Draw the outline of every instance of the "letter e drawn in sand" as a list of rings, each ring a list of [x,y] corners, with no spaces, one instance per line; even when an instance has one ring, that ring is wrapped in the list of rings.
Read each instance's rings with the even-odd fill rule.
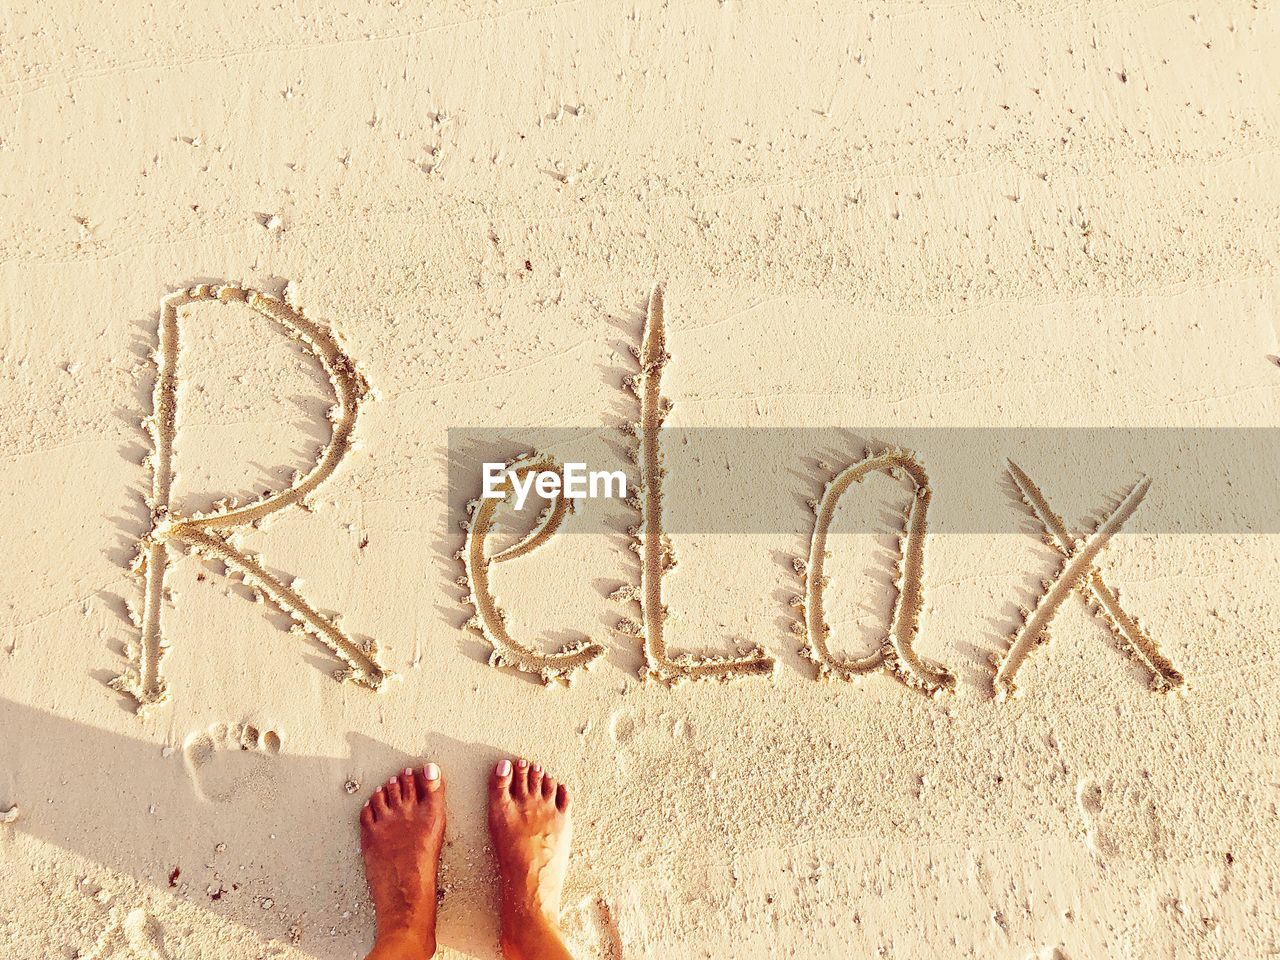
[[[562,468],[552,457],[530,453],[516,458],[507,464],[501,481],[490,487],[497,496],[486,496],[468,503],[469,519],[463,522],[466,537],[463,549],[456,555],[465,564],[466,574],[458,583],[470,592],[465,599],[477,612],[465,625],[480,632],[493,648],[488,662],[494,666],[511,665],[524,672],[538,674],[545,685],[559,681],[569,684],[577,670],[590,667],[605,651],[600,644],[584,641],[552,653],[540,652],[514,639],[507,630],[505,613],[498,604],[490,583],[491,565],[525,556],[551,539],[573,507],[573,501],[561,492],[553,495],[534,527],[526,537],[493,556],[488,555],[486,543],[499,509],[513,490],[512,475],[523,483],[528,476],[552,472],[561,478],[560,491],[564,486]]]
[[[1139,480],[1110,515],[1101,522],[1090,536],[1082,541],[1071,534],[1062,518],[1055,513],[1038,487],[1018,465],[1009,460],[1010,473],[1022,496],[1043,528],[1045,541],[1060,554],[1062,562],[1057,578],[1044,582],[1044,589],[1034,609],[1026,612],[1022,627],[1011,637],[1011,644],[1003,658],[997,660],[994,682],[997,698],[1002,700],[1021,693],[1015,681],[1017,672],[1035,649],[1048,641],[1047,629],[1057,610],[1073,590],[1079,593],[1093,612],[1102,619],[1125,651],[1151,674],[1151,688],[1158,692],[1168,692],[1184,686],[1184,677],[1161,652],[1137,619],[1129,615],[1121,606],[1117,592],[1106,584],[1094,562],[1113,536],[1136,510],[1149,489],[1152,482],[1147,478]]]
[[[927,533],[927,513],[932,494],[927,474],[913,453],[895,448],[866,458],[843,469],[827,484],[820,499],[814,502],[815,521],[808,559],[795,561],[805,584],[805,595],[792,601],[804,615],[793,629],[807,641],[800,652],[816,663],[819,678],[850,680],[882,668],[910,687],[935,697],[955,688],[956,678],[945,668],[922,659],[914,650],[923,602],[924,550]],[[887,636],[878,649],[863,658],[847,659],[836,656],[830,649],[831,630],[824,617],[824,592],[830,581],[825,568],[828,555],[827,538],[839,501],[848,488],[876,471],[898,479],[908,479],[914,492],[904,512],[897,562],[896,595]]]
[[[167,693],[160,662],[167,645],[161,627],[169,542],[176,541],[204,556],[221,560],[229,570],[291,617],[294,632],[311,635],[346,665],[334,675],[373,689],[379,688],[389,675],[378,663],[375,645],[357,643],[335,623],[320,613],[290,585],[265,569],[257,558],[239,549],[223,531],[254,524],[291,505],[306,506],[305,498],[332,475],[350,448],[359,403],[369,394],[369,385],[329,331],[278,299],[232,285],[200,285],[166,296],[161,304],[153,412],[143,423],[152,438],[154,453],[148,458],[152,471],[152,491],[148,500],[153,528],[142,538],[132,569],[145,577],[140,643],[127,645],[132,665],[112,685],[134,698],[141,708],[163,701]],[[329,412],[333,433],[309,472],[297,474],[289,487],[242,506],[225,500],[212,512],[185,517],[174,514],[171,504],[178,408],[179,307],[198,302],[242,303],[280,327],[318,360],[333,387],[336,403]]]
[[[631,529],[635,548],[641,559],[639,588],[628,584],[613,593],[613,599],[639,603],[641,622],[625,619],[616,627],[621,633],[642,639],[645,662],[640,675],[670,684],[699,679],[723,680],[743,676],[771,676],[776,662],[757,646],[736,657],[696,657],[690,654],[672,654],[668,649],[665,631],[668,609],[663,599],[663,578],[676,565],[671,543],[663,523],[663,481],[666,473],[659,435],[673,404],[661,394],[661,373],[671,358],[667,352],[662,287],[657,285],[650,296],[640,349],[632,348],[641,370],[626,383],[639,399],[640,419],[624,429],[636,438],[635,458],[639,474],[636,495],[627,502],[640,512],[640,523]]]

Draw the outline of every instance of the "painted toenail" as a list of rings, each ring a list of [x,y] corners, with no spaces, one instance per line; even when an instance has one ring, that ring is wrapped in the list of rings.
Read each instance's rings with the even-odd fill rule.
[[[535,773],[542,773],[542,768],[540,764],[534,764],[531,770]]]
[[[528,761],[522,758],[523,759],[518,760],[517,765],[522,769],[528,767]]]
[[[503,759],[497,766],[497,772],[499,776],[507,776],[511,774],[512,768],[511,762],[507,759]]]
[[[405,768],[403,772],[406,777],[412,777],[413,773],[412,768]]]
[[[435,781],[440,779],[440,768],[434,763],[427,763],[424,770],[427,781]]]

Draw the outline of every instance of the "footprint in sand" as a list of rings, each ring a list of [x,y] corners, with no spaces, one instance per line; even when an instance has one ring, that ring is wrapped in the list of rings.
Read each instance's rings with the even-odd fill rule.
[[[609,731],[611,736],[620,747],[626,747],[634,737],[636,733],[636,725],[634,719],[624,711],[618,710],[609,717]]]
[[[136,908],[121,916],[120,910],[113,910],[110,921],[88,953],[75,953],[86,960],[170,960],[170,955],[165,949],[163,929],[155,917],[143,908]]]
[[[249,790],[258,790],[270,783],[272,769],[281,744],[281,737],[274,731],[262,731],[252,725],[218,723],[188,737],[184,747],[184,759],[197,793],[204,799],[215,802],[226,802]]]
[[[564,913],[561,918],[566,938],[570,945],[577,948],[575,955],[597,957],[601,960],[621,960],[623,955],[621,935],[609,904],[602,895],[593,894],[587,896],[574,907]]]
[[[615,761],[620,772],[625,772],[629,769],[631,757],[629,748],[636,735],[637,729],[635,720],[624,711],[618,710],[611,715],[608,722],[608,730],[611,737],[617,746]]]
[[[1155,805],[1143,789],[1136,785],[1101,784],[1086,779],[1077,786],[1077,803],[1086,829],[1085,838],[1088,847],[1102,859],[1145,860],[1163,860],[1167,854],[1166,828]]]

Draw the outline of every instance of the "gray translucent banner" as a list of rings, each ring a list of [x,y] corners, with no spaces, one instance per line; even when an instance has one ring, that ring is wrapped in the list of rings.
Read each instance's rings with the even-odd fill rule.
[[[742,534],[807,533],[813,522],[812,501],[822,496],[824,484],[842,468],[887,448],[909,448],[928,473],[932,496],[928,514],[930,533],[1026,533],[1031,516],[1007,464],[1014,460],[1073,531],[1087,530],[1145,476],[1152,488],[1123,531],[1162,534],[1264,534],[1280,532],[1280,430],[1264,428],[664,428],[659,434],[667,472],[664,482],[664,526],[668,533]],[[615,428],[455,428],[449,430],[449,485],[451,513],[461,521],[467,502],[481,494],[483,465],[534,451],[596,471],[626,471],[630,494],[641,472],[629,456],[636,441]],[[855,520],[846,532],[883,532],[911,494],[908,481],[878,475],[850,488],[841,500],[842,512]],[[563,526],[563,533],[608,532],[636,522],[637,512],[622,501],[579,501],[574,519]],[[848,506],[857,498],[871,498],[882,510]],[[535,513],[544,503],[532,497],[522,513]]]

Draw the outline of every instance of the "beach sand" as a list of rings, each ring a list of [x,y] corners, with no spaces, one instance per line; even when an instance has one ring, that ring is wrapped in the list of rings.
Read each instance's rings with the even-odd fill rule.
[[[503,755],[532,756],[574,789],[577,816],[564,922],[582,958],[1259,958],[1280,955],[1280,609],[1274,601],[1280,533],[1221,521],[1178,533],[1140,526],[1211,464],[1191,448],[1175,466],[1081,461],[1044,448],[1006,450],[968,480],[925,445],[913,447],[928,481],[869,473],[822,522],[823,595],[813,607],[814,508],[828,482],[899,428],[1272,428],[1280,422],[1278,13],[1271,4],[1102,2],[796,4],[513,2],[214,7],[163,1],[144,8],[12,5],[0,19],[0,502],[7,566],[0,591],[0,956],[108,960],[363,958],[374,928],[357,849],[356,815],[370,789],[408,762],[438,761],[449,785],[440,956],[496,957],[491,858],[483,818],[486,770]],[[502,460],[530,451],[539,428],[583,428],[626,450],[625,424],[663,421],[661,397],[675,403],[661,429],[832,428],[827,449],[734,465],[734,482],[773,492],[781,521],[740,533],[671,529],[674,570],[600,503],[582,507],[534,551],[482,571],[505,620],[478,621],[465,521],[481,477],[458,480],[459,430],[482,428]],[[1101,581],[1045,587],[1068,563],[1002,457],[1012,457],[1085,550]],[[923,522],[964,497],[986,498],[1008,528],[955,533]],[[662,490],[668,512],[702,495],[707,516],[732,515],[734,497],[675,474]],[[754,663],[731,681],[682,682],[687,653]],[[1100,589],[1117,601],[1169,669],[1138,660]],[[241,516],[235,530],[181,522],[264,498],[280,508]],[[1141,500],[1104,544],[1087,537],[1129,495]],[[666,350],[645,353],[658,284]],[[496,622],[525,650],[491,665]],[[311,488],[271,502],[320,463]],[[162,463],[168,517],[152,517]]]

